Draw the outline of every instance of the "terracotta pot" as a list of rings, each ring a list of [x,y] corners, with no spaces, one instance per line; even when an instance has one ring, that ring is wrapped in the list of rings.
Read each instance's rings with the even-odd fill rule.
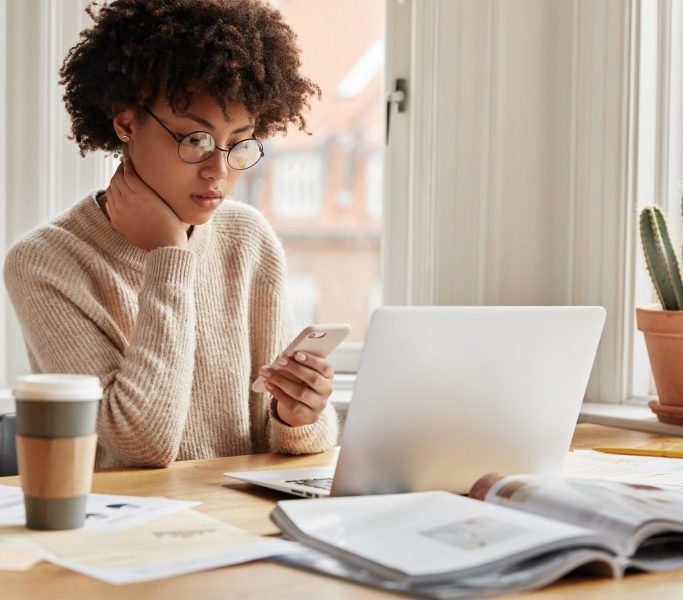
[[[636,309],[637,327],[643,332],[660,402],[652,401],[648,405],[662,423],[683,424],[683,311],[664,311],[659,304]]]

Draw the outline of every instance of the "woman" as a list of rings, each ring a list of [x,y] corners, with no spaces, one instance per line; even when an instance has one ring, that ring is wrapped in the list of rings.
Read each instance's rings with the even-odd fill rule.
[[[306,453],[324,451],[336,443],[337,419],[329,400],[333,371],[325,359],[298,353],[296,360],[276,357],[283,370],[277,373],[267,366],[286,345],[293,333],[285,293],[285,261],[279,240],[258,212],[227,197],[242,172],[264,156],[260,140],[295,123],[304,130],[303,112],[320,89],[299,73],[300,58],[294,35],[276,10],[256,0],[117,0],[88,11],[95,23],[69,53],[60,72],[73,133],[82,153],[97,149],[121,153],[125,157],[107,189],[88,196],[50,223],[31,232],[11,249],[5,261],[5,282],[22,327],[34,372],[73,372],[99,375],[105,391],[98,418],[97,467],[124,465],[166,466],[173,461],[263,452]],[[260,373],[267,378],[268,397],[250,391],[250,384]]]

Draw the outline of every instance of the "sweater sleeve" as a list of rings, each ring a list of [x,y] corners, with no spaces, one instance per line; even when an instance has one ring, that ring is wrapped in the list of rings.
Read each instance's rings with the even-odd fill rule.
[[[322,452],[330,449],[337,443],[338,431],[338,421],[336,411],[332,405],[328,404],[318,420],[312,424],[296,427],[289,426],[283,423],[270,411],[270,443],[273,451],[285,454],[309,454]]]
[[[98,417],[99,444],[126,463],[147,466],[168,466],[177,456],[190,405],[195,345],[195,308],[193,290],[197,265],[194,254],[186,250],[168,247],[156,249],[147,255],[144,279],[138,296],[139,307],[130,343],[123,349],[105,334],[98,322],[102,308],[81,280],[83,271],[76,264],[70,269],[52,257],[31,256],[31,249],[10,251],[5,264],[5,281],[11,300],[19,318],[34,370],[40,372],[66,372],[92,374],[100,377],[104,390]]]
[[[297,427],[289,426],[274,415],[271,408],[270,395],[266,395],[268,402],[269,442],[272,451],[287,454],[309,454],[321,452],[328,450],[336,444],[338,435],[338,419],[334,408],[330,402],[317,421],[311,424]],[[273,309],[274,314],[279,316],[274,323],[275,354],[281,352],[291,340],[293,331],[291,313],[286,297],[281,293],[272,295],[275,305]]]
[[[285,270],[284,256],[280,252],[274,251],[268,266],[272,279],[266,280],[259,276],[253,290],[251,327],[260,349],[252,358],[252,380],[256,378],[260,366],[270,363],[290,342],[294,334],[292,314],[286,296],[283,282]],[[268,394],[258,394],[251,392],[261,406],[265,406],[267,449],[284,454],[308,454],[326,451],[336,445],[338,434],[338,421],[336,412],[332,404],[328,404],[316,423],[295,427],[287,425],[276,417],[270,408],[272,397]],[[257,426],[255,430],[262,429]]]

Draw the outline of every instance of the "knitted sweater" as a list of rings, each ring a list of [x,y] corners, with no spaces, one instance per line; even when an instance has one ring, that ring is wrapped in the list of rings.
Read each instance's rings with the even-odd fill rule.
[[[9,250],[4,267],[5,283],[22,327],[33,372],[88,373],[99,377],[105,391],[98,413],[97,467],[129,465],[165,466],[175,460],[208,458],[271,451],[294,454],[320,452],[336,444],[337,418],[330,404],[315,424],[290,428],[270,413],[270,398],[249,390],[260,366],[271,362],[290,340],[292,332],[284,286],[285,264],[282,248],[271,228],[257,211],[244,204],[226,199],[207,224],[194,227],[186,249],[165,247],[146,252],[130,244],[123,235],[115,231],[91,194],[48,224],[31,232]]]

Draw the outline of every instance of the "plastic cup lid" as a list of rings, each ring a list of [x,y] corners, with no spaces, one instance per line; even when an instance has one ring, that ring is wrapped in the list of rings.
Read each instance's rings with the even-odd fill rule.
[[[91,401],[101,399],[103,393],[99,378],[95,376],[72,374],[35,374],[17,377],[12,390],[15,399],[24,400],[59,401]]]

